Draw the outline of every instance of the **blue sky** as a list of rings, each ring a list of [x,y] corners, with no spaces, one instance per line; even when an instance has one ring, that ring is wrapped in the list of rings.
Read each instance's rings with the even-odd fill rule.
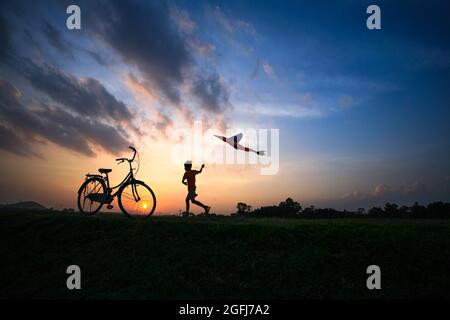
[[[281,172],[272,185],[288,179],[285,194],[296,196],[301,201],[349,208],[379,204],[389,200],[398,202],[450,200],[450,150],[448,121],[450,113],[450,23],[447,16],[450,4],[445,1],[194,1],[147,2],[143,1],[79,1],[82,12],[82,30],[70,31],[65,28],[65,1],[40,1],[36,3],[5,1],[2,5],[2,29],[0,34],[3,45],[0,67],[4,100],[11,99],[13,88],[20,90],[20,109],[39,119],[31,125],[12,117],[7,108],[0,116],[4,137],[0,142],[0,151],[32,159],[37,155],[34,139],[46,141],[57,146],[61,152],[75,152],[84,157],[96,157],[95,147],[111,136],[115,137],[106,153],[117,153],[138,136],[151,137],[170,144],[169,133],[178,124],[201,118],[229,127],[279,128],[281,141]],[[366,29],[366,7],[371,4],[380,5],[382,30]],[[54,132],[41,127],[63,117],[67,120],[71,115],[86,127],[82,133],[76,125]],[[105,100],[108,104],[109,121],[100,117]],[[51,118],[35,112],[36,108],[55,111]],[[70,99],[82,99],[90,106],[86,110]],[[105,126],[101,132],[90,127],[93,123]],[[301,193],[311,187],[314,191],[309,197]]]
[[[251,54],[234,49],[219,36],[217,47],[224,46],[224,74],[229,70],[229,78],[246,91],[235,94],[235,105],[255,105],[274,109],[269,118],[271,123],[281,128],[284,157],[292,161],[312,153],[320,160],[351,159],[353,168],[342,174],[341,180],[366,180],[377,186],[377,180],[385,179],[387,184],[394,185],[421,183],[436,184],[447,179],[449,171],[449,94],[447,88],[450,82],[449,32],[450,27],[446,14],[449,5],[444,2],[378,2],[382,12],[382,30],[370,31],[365,27],[365,10],[371,2],[342,1],[337,4],[322,2],[283,1],[270,3],[228,1],[213,5],[209,2],[186,7],[198,17],[206,38],[218,39],[209,32],[207,13],[219,9],[225,16],[251,24],[253,33],[249,35],[242,30],[237,38],[251,47]],[[255,78],[250,77],[257,63],[270,65],[273,75],[265,74],[262,67]],[[291,111],[290,115],[276,116],[281,110]],[[344,170],[336,166],[335,171]]]

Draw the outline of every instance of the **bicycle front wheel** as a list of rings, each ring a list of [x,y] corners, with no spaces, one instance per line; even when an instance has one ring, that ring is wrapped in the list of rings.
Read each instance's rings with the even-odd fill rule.
[[[120,208],[125,215],[131,218],[135,218],[144,219],[152,215],[156,207],[156,198],[151,188],[143,182],[135,180],[126,184],[122,187],[118,196],[118,203]]]

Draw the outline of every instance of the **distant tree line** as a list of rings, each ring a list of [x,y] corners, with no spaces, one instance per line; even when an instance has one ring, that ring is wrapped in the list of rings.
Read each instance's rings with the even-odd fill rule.
[[[261,207],[253,210],[251,206],[239,201],[237,205],[237,211],[231,216],[262,217],[293,218],[326,219],[331,218],[359,218],[363,217],[372,218],[421,218],[450,219],[450,203],[438,202],[429,203],[427,206],[421,205],[416,202],[411,206],[399,206],[393,203],[386,203],[384,207],[373,207],[367,211],[363,208],[360,208],[355,211],[342,210],[342,211],[330,208],[316,208],[312,206],[304,208],[296,201],[291,198],[287,198],[286,200],[281,202],[277,205]]]

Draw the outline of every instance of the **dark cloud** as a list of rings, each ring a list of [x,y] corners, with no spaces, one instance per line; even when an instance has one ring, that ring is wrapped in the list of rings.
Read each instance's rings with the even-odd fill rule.
[[[420,181],[414,181],[397,185],[379,184],[375,185],[371,192],[355,191],[345,194],[342,198],[342,204],[346,206],[350,205],[355,208],[362,207],[384,206],[384,204],[388,202],[402,204],[411,204],[416,201],[423,202],[430,202],[446,196],[448,193],[442,180],[440,181],[430,181],[426,184]]]
[[[2,59],[6,56],[11,45],[10,32],[7,23],[5,19],[1,14],[0,17],[0,59]]]
[[[155,127],[157,130],[157,131],[161,133],[167,137],[166,130],[172,126],[173,126],[173,120],[167,115],[161,112],[158,114],[158,118],[155,122]]]
[[[99,64],[103,66],[107,66],[108,64],[108,63],[101,55],[94,51],[87,49],[82,50],[84,51]]]
[[[92,142],[113,154],[116,154],[126,149],[129,144],[122,136],[118,129],[110,125],[105,124],[87,117],[74,116],[58,108],[52,108],[45,106],[46,107],[35,113],[49,126],[46,126],[46,138],[50,139],[54,142],[63,146],[70,147],[87,155],[94,155],[87,143]]]
[[[44,103],[34,108],[27,107],[20,102],[20,92],[10,82],[0,80],[0,132],[5,135],[0,140],[0,148],[21,155],[33,154],[33,144],[40,139],[44,139],[61,146],[89,156],[95,155],[91,145],[101,146],[106,151],[114,154],[126,149],[128,143],[119,130],[112,126],[86,116],[74,115],[58,107],[52,107]]]
[[[92,50],[84,48],[80,46],[72,44],[65,40],[64,37],[59,30],[55,28],[52,24],[45,20],[43,24],[42,30],[47,39],[50,44],[60,52],[68,55],[74,58],[74,50],[76,49],[87,54],[88,55],[99,64],[103,66],[107,66],[108,64],[106,60],[98,53]]]
[[[5,63],[17,73],[29,80],[32,86],[50,97],[56,102],[63,104],[80,115],[86,115],[92,117],[108,119],[119,121],[131,122],[132,118],[132,114],[124,103],[118,100],[110,93],[106,89],[98,80],[91,78],[78,78],[44,61],[40,64],[36,63],[27,56],[25,51],[25,59],[22,52],[18,52],[8,45],[10,43],[11,25],[0,15],[0,39],[2,43],[1,52],[8,50],[8,60],[1,61]],[[48,21],[44,20],[42,24],[42,30],[51,45],[61,52],[72,55],[72,46],[66,41],[61,33]],[[82,48],[77,48],[87,53],[100,63],[106,63],[97,53],[90,50]],[[23,29],[26,41],[30,42],[34,42],[34,37],[29,33],[27,29]]]
[[[201,107],[206,110],[211,112],[218,113],[225,111],[229,104],[229,93],[227,88],[225,87],[217,73],[214,73],[205,78],[200,77],[194,81],[193,87],[193,91],[196,96],[199,100]]]
[[[60,32],[51,24],[47,21],[44,21],[43,26],[43,32],[52,46],[62,53],[72,55],[72,51],[70,46],[64,39]]]
[[[173,103],[178,104],[180,101],[179,86],[183,81],[183,75],[184,69],[189,68],[193,62],[184,40],[171,21],[167,5],[163,2],[151,2],[145,7],[133,1],[109,1],[105,3],[100,2],[90,3],[88,5],[96,7],[95,14],[85,15],[86,30],[94,32],[96,36],[102,39],[123,57],[124,61],[139,68],[145,78],[160,89],[162,93]]]
[[[180,97],[179,88],[185,80],[194,81],[192,94],[198,99],[205,110],[215,112],[221,112],[227,107],[229,94],[223,82],[219,81],[219,77],[216,72],[209,76],[199,75],[195,81],[192,75],[196,74],[194,60],[190,51],[192,47],[185,36],[173,20],[170,11],[165,2],[154,1],[143,6],[133,1],[108,1],[107,5],[98,10],[98,14],[87,17],[89,29],[111,46],[117,52],[121,55],[126,62],[137,67],[148,82],[157,87],[164,96],[177,105],[180,103]],[[189,20],[190,24],[195,23]]]
[[[22,138],[18,136],[14,129],[7,128],[0,124],[0,149],[2,149],[22,156],[33,155],[35,154],[31,149],[29,144],[25,143]]]
[[[94,77],[80,78],[48,62],[47,48],[51,47],[61,54],[68,54],[77,59],[77,53],[87,54],[101,65],[108,66],[107,61],[96,51],[83,47],[79,41],[72,42],[57,28],[50,16],[28,11],[22,15],[13,15],[10,22],[0,18],[0,39],[2,43],[0,55],[7,50],[8,60],[2,61],[20,78],[26,79],[31,86],[24,91],[33,95],[21,98],[11,93],[15,91],[5,84],[13,81],[3,82],[0,122],[2,131],[8,138],[2,139],[1,148],[8,150],[17,145],[17,154],[30,154],[32,143],[44,140],[52,142],[87,155],[93,155],[92,145],[104,145],[107,151],[114,152],[123,147],[130,131],[139,135],[133,114],[126,105],[112,94]],[[191,53],[192,47],[174,22],[166,2],[100,1],[80,2],[83,12],[83,37],[89,37],[94,41],[100,41],[109,47],[130,66],[136,67],[139,71],[139,82],[146,84],[152,94],[167,99],[170,105],[176,105],[183,115],[189,115],[190,111],[184,102],[185,94],[199,103],[200,107],[208,112],[220,114],[229,106],[229,91],[213,67],[209,69],[209,76],[202,73]],[[31,42],[14,34],[14,39],[26,49],[19,52],[9,45],[12,26],[25,32],[32,26],[38,26],[31,39],[44,39],[41,50],[32,51]],[[150,124],[157,130],[163,132],[173,125],[169,108],[159,117],[155,117]],[[192,89],[188,92],[184,91],[181,97],[181,87]],[[108,54],[108,58],[115,60],[115,55]],[[33,109],[28,105],[28,101],[33,101]]]
[[[32,87],[43,93],[47,101],[56,102],[52,106],[39,100],[39,96],[28,97],[27,100],[39,101],[37,109],[35,103],[32,109],[22,104],[19,91],[7,81],[0,80],[0,122],[2,137],[0,144],[0,148],[22,155],[35,155],[33,145],[39,141],[50,141],[56,144],[89,156],[94,156],[92,145],[100,146],[108,152],[115,153],[125,149],[128,144],[127,139],[127,130],[133,130],[136,134],[140,131],[133,125],[133,116],[126,105],[114,97],[98,80],[91,78],[79,78],[56,67],[44,61],[40,65],[28,58],[23,58],[22,54],[9,47],[8,52],[8,58],[2,61],[18,74],[28,80]],[[59,51],[71,54],[71,47],[51,24],[44,22],[43,31],[50,43]],[[5,20],[0,20],[2,30],[10,27]]]
[[[118,100],[110,93],[106,89],[98,80],[91,78],[84,78],[80,79],[48,64],[38,65],[28,60],[23,60],[19,68],[24,76],[27,78],[34,87],[51,97],[55,101],[65,105],[72,110],[80,114],[97,118],[111,119],[117,121],[122,121],[131,122],[132,118],[132,114],[124,103]]]

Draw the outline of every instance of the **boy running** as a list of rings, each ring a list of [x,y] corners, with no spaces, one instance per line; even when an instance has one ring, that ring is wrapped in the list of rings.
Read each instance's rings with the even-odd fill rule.
[[[195,179],[196,181],[196,175],[202,172],[203,168],[206,166],[202,165],[200,171],[192,170],[192,164],[189,160],[184,164],[185,172],[183,176],[182,181],[183,184],[187,185],[188,189],[188,193],[186,199],[186,215],[189,216],[190,205],[189,201],[201,207],[205,210],[205,215],[209,213],[210,207],[203,204],[195,199],[197,197],[196,190]]]

